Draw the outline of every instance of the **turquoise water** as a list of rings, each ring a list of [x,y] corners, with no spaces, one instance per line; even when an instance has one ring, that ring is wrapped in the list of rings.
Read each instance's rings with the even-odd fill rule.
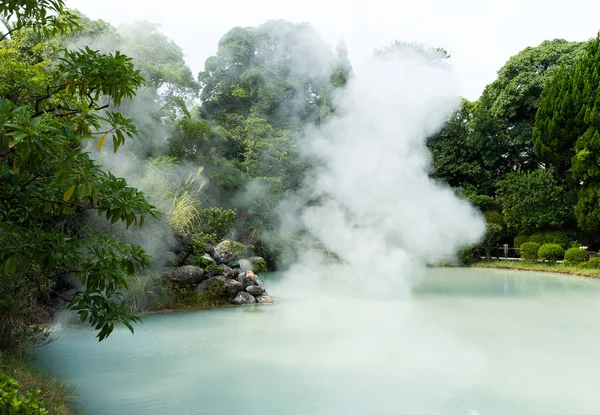
[[[330,296],[291,295],[283,280],[268,278],[267,287],[277,304],[146,316],[133,335],[120,327],[105,341],[98,344],[92,331],[82,325],[64,325],[57,328],[58,340],[39,351],[38,359],[48,371],[66,378],[75,388],[86,414],[369,414],[438,415],[599,415],[600,407],[600,281],[546,274],[476,269],[429,269],[413,288],[412,298],[391,295],[377,299]]]

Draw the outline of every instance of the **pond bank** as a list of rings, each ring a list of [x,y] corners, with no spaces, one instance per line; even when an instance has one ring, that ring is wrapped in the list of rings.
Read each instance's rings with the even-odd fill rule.
[[[575,266],[570,266],[559,264],[552,265],[550,264],[529,264],[521,262],[497,261],[490,262],[481,262],[473,264],[472,267],[483,268],[509,269],[513,270],[543,272],[564,274],[580,276],[600,279],[600,270],[580,268]]]
[[[40,391],[38,398],[49,415],[71,415],[81,412],[76,412],[72,409],[76,399],[71,388],[64,380],[45,374],[36,364],[32,362],[25,356],[18,356],[4,353],[0,355],[0,374],[7,376],[17,381],[20,385],[19,392],[23,397],[28,393],[33,393]]]

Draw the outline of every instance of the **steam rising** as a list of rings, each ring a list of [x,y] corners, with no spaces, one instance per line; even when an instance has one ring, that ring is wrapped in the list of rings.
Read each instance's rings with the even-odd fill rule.
[[[305,238],[299,261],[291,269],[291,280],[313,281],[324,279],[339,288],[340,281],[351,282],[361,275],[370,281],[359,288],[362,293],[366,288],[385,294],[392,288],[407,291],[410,286],[407,282],[420,266],[437,256],[453,256],[460,247],[479,242],[485,227],[479,213],[466,202],[457,198],[451,190],[434,182],[429,178],[430,156],[425,144],[426,138],[436,132],[459,103],[454,80],[448,68],[426,57],[403,54],[393,58],[374,58],[364,67],[364,71],[354,76],[336,98],[337,114],[328,123],[302,138],[308,155],[318,160],[320,167],[307,179],[301,196],[282,205],[282,232],[286,237],[304,228],[342,261],[333,265],[314,243],[314,239]]]

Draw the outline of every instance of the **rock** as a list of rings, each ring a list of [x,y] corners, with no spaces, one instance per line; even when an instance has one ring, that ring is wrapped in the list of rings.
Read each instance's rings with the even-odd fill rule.
[[[232,279],[235,277],[234,272],[235,271],[226,265],[221,265],[222,273],[222,275],[226,277],[228,279]]]
[[[253,265],[251,261],[247,259],[240,259],[239,261],[240,267],[244,272],[249,271],[253,271]]]
[[[222,254],[221,255],[221,259],[223,263],[227,263],[235,261],[239,258],[238,257],[235,253],[231,252],[226,252]]]
[[[196,291],[207,291],[212,290],[216,288],[221,284],[225,285],[226,284],[226,280],[225,278],[221,276],[216,276],[218,277],[213,277],[206,280],[202,282],[196,287]],[[221,280],[221,283],[217,282]]]
[[[247,292],[241,291],[240,291],[232,301],[233,304],[243,305],[252,304],[256,303],[257,301],[254,296],[253,296]]]
[[[211,265],[213,266],[209,266],[207,270],[207,277],[212,278],[210,277],[220,276],[223,272],[222,266],[220,265]]]
[[[227,240],[225,240],[216,245],[215,250],[221,254],[222,254],[226,252],[231,252],[232,250],[232,246],[231,241]]]
[[[258,283],[256,279],[256,277],[252,271],[247,271],[247,272],[240,274],[236,279],[243,284],[245,288],[246,288],[252,285],[258,285]]]
[[[260,303],[273,303],[273,302],[270,296],[266,294],[256,297],[257,302]]]
[[[244,291],[244,287],[243,284],[235,280],[231,279],[225,281],[225,291],[229,299],[230,298],[234,298],[240,292]]]
[[[257,284],[259,287],[264,288],[264,284],[262,280],[256,275],[255,274]]]
[[[239,268],[233,268],[234,277],[236,278],[241,274],[244,272]]]
[[[207,243],[205,246],[205,251],[208,255],[212,257],[214,255],[215,251],[215,249],[211,244]]]
[[[233,261],[226,264],[233,269],[240,269],[240,265],[239,261]]]
[[[246,291],[256,297],[258,297],[264,294],[265,292],[265,290],[261,287],[256,285],[253,285],[246,287]]]
[[[223,262],[221,256],[219,252],[215,251],[214,255],[212,257],[217,264],[221,264]]]
[[[205,275],[203,268],[198,267],[189,265],[178,268],[171,269],[165,277],[171,282],[180,285],[194,285],[198,284],[209,277]]]
[[[207,253],[205,253],[201,258],[206,261],[215,263],[216,265],[216,261]]]

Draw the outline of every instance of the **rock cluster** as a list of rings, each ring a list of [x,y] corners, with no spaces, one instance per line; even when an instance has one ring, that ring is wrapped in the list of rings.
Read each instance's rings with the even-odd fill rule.
[[[183,241],[181,250],[178,254],[181,266],[170,269],[165,276],[166,282],[176,286],[192,288],[196,291],[205,293],[213,299],[224,299],[238,305],[258,303],[272,303],[272,299],[265,290],[263,281],[253,272],[256,266],[264,263],[264,259],[260,257],[241,258],[234,252],[230,241],[224,241],[214,247],[208,244],[203,248],[204,253],[200,252],[190,252],[184,247],[192,245]]]

